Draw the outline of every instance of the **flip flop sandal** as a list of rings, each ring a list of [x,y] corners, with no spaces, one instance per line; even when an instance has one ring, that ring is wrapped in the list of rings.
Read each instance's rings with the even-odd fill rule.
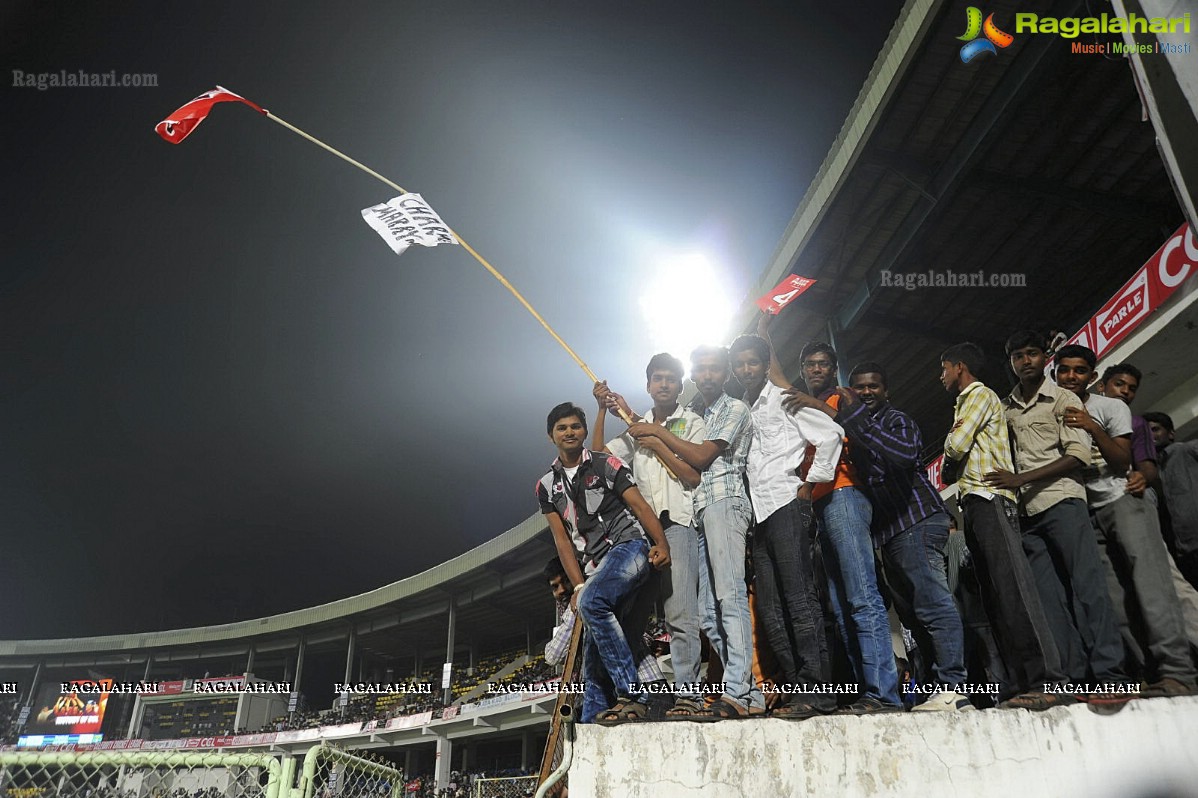
[[[641,722],[647,718],[647,707],[636,700],[620,700],[613,706],[600,714],[596,721],[597,725],[612,726],[627,723]]]
[[[713,722],[720,719],[705,708],[697,700],[690,698],[680,698],[675,701],[674,707],[666,712],[665,721]]]
[[[770,713],[770,717],[791,720],[803,720],[819,716],[826,714],[812,705],[794,701],[777,707]]]
[[[1073,705],[1077,700],[1066,694],[1032,691],[1015,696],[999,704],[1000,708],[1009,709],[1025,709],[1031,711],[1043,711],[1057,707]]]
[[[734,701],[724,697],[720,697],[710,706],[709,710],[712,717],[720,720],[733,719],[748,719],[751,715],[750,709],[742,706]]]

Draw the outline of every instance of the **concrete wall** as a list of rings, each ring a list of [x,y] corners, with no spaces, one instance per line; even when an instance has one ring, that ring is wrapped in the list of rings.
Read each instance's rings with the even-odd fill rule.
[[[1198,698],[1135,700],[1114,716],[1100,716],[1079,705],[1040,713],[1006,710],[855,717],[827,717],[798,722],[778,720],[743,720],[704,724],[683,722],[579,727],[569,785],[571,798],[666,798],[686,796],[775,798],[779,796],[890,796],[978,798],[1198,798]]]

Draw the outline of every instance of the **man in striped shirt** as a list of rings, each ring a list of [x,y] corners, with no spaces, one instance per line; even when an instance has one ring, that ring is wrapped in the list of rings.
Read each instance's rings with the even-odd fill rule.
[[[921,464],[922,435],[915,421],[889,404],[884,367],[874,362],[857,364],[849,376],[850,390],[836,388],[840,401],[833,417],[844,429],[852,445],[857,476],[873,506],[871,529],[874,544],[880,549],[888,583],[897,596],[896,606],[903,608],[904,624],[913,630],[922,649],[932,655],[936,691],[917,710],[972,710],[968,697],[957,691],[965,682],[963,625],[948,587],[943,553],[949,532],[948,513],[939,495],[929,483]]]
[[[953,425],[945,442],[944,479],[948,484],[956,481],[966,540],[978,573],[983,606],[991,622],[1008,675],[1000,696],[1008,700],[1002,706],[1040,710],[1069,701],[1062,696],[1043,692],[1043,684],[1060,682],[1063,678],[1059,654],[1044,613],[1029,562],[1022,548],[1018,512],[1013,491],[986,483],[985,474],[997,471],[1013,471],[1009,432],[1003,406],[997,394],[976,377],[985,364],[982,350],[971,342],[952,345],[941,356],[941,383],[948,392],[957,394]]]

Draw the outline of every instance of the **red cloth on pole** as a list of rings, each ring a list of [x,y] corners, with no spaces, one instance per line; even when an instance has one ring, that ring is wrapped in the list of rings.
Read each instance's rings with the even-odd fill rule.
[[[185,104],[157,125],[154,130],[165,140],[174,144],[181,143],[207,116],[215,103],[235,101],[243,103],[263,114],[267,114],[266,110],[252,102],[218,85],[214,90],[208,91]]]

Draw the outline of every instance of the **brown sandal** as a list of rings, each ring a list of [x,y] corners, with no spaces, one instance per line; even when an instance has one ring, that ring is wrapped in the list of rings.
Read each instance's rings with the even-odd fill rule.
[[[776,708],[770,712],[770,717],[791,720],[803,720],[827,714],[813,705],[797,701],[792,701]]]
[[[609,709],[599,714],[596,721],[599,725],[610,726],[626,723],[639,722],[645,720],[647,716],[647,709],[645,705],[632,699],[619,700]]]
[[[1048,693],[1036,691],[1030,691],[1013,697],[999,704],[1000,709],[1025,709],[1031,711],[1043,711],[1057,707],[1073,705],[1077,700],[1069,695],[1061,693]]]
[[[719,719],[696,699],[687,697],[676,699],[674,706],[665,712],[665,721],[671,721],[713,722]]]

